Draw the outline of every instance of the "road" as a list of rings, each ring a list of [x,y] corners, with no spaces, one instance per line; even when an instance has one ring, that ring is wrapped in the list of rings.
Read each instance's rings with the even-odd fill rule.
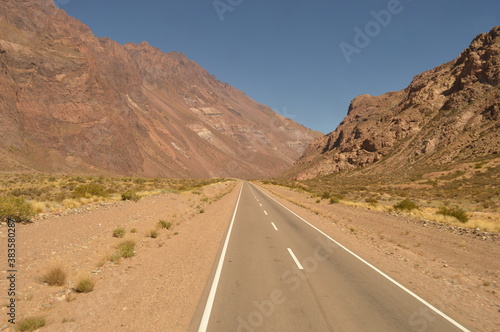
[[[445,315],[431,305],[349,250],[270,197],[255,185],[245,182],[242,186],[231,223],[211,280],[207,286],[207,291],[193,320],[190,330],[197,331],[323,331],[469,331],[464,327]]]

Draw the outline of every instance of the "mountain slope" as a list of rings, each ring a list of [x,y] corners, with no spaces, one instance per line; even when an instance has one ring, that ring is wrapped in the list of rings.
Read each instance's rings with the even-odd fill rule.
[[[476,37],[471,44],[457,59],[416,76],[407,89],[378,96],[362,95],[352,101],[347,116],[335,131],[314,141],[287,174],[298,179],[306,179],[320,175],[349,170],[370,165],[369,171],[373,173],[381,173],[393,170],[417,168],[494,156],[500,153],[499,115],[500,111],[500,25]]]
[[[202,68],[182,54],[173,52],[166,54],[146,43],[121,45],[107,38],[96,38],[88,27],[56,7],[51,0],[3,0],[0,4],[0,131],[0,170],[31,170],[53,172],[106,172],[116,174],[175,177],[209,177],[213,176],[254,177],[270,176],[286,169],[299,157],[310,141],[319,134],[277,114],[267,107],[257,103],[240,91],[219,81]]]

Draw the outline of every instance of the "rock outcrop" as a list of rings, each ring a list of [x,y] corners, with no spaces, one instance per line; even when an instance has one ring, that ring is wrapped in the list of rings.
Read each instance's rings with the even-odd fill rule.
[[[0,129],[0,170],[20,170],[54,172],[87,172],[166,177],[267,177],[283,171],[295,161],[311,141],[320,135],[274,112],[268,107],[258,104],[240,91],[219,81],[198,65],[180,53],[164,53],[146,43],[121,45],[107,38],[96,38],[88,27],[56,7],[51,0],[1,0],[0,5]]]
[[[362,95],[352,101],[347,116],[333,132],[314,141],[287,174],[298,179],[304,179],[331,173],[359,168],[370,165],[371,172],[387,172],[392,169],[415,168],[431,165],[441,165],[453,162],[465,161],[498,154],[500,150],[499,114],[500,110],[500,25],[488,32],[481,34],[474,39],[471,44],[457,59],[416,76],[410,85],[404,90],[378,96]]]

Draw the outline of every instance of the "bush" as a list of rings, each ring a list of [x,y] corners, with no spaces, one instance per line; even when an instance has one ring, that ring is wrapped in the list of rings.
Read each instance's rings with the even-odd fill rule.
[[[338,203],[341,201],[337,198],[335,197],[331,197],[333,198],[330,198],[330,204],[333,204]]]
[[[321,196],[322,199],[329,199],[330,197],[330,193],[328,192],[323,192]]]
[[[135,228],[133,228],[129,231],[132,233],[137,233],[137,229]]]
[[[155,229],[153,229],[153,231],[152,229],[148,235],[149,237],[153,238],[157,238],[158,236],[159,235],[157,230]]]
[[[46,322],[44,318],[40,317],[29,317],[20,321],[18,327],[19,331],[34,331],[45,326]]]
[[[120,257],[127,258],[133,257],[135,254],[135,241],[131,240],[127,240],[120,243],[117,247],[118,253]]]
[[[76,291],[80,293],[88,293],[92,291],[95,285],[95,281],[92,278],[88,277],[82,277],[78,282],[77,286],[76,287]]]
[[[469,219],[465,211],[457,206],[451,207],[447,207],[444,206],[440,207],[437,213],[442,215],[449,216],[456,218],[458,220],[463,223],[466,223]]]
[[[121,253],[117,251],[117,252],[110,256],[109,255],[109,260],[114,263],[116,264],[120,264],[119,263],[121,259]]]
[[[158,223],[161,228],[164,228],[168,230],[172,227],[172,222],[168,222],[164,220],[160,220]]]
[[[126,232],[124,228],[118,227],[120,228],[116,228],[113,232],[113,237],[120,238],[124,237],[124,236]]]
[[[24,199],[15,197],[0,197],[0,221],[8,222],[6,221],[11,220],[18,222],[26,222],[30,221],[35,214],[33,207],[28,203]]]
[[[408,199],[404,199],[404,200],[398,203],[393,206],[394,209],[402,211],[403,210],[412,211],[410,210],[418,209],[419,207],[416,203]]]
[[[46,283],[50,286],[62,286],[66,283],[66,279],[67,275],[65,271],[62,267],[58,266],[57,266],[50,268],[42,277],[42,281]]]
[[[77,198],[82,197],[90,197],[92,196],[107,197],[109,193],[106,191],[104,187],[99,184],[95,183],[88,183],[90,184],[86,184],[80,185],[73,189],[73,197]]]
[[[366,198],[365,201],[370,204],[377,204],[378,202],[378,200],[376,198],[372,197],[368,198]]]
[[[122,201],[131,200],[135,201],[135,202],[139,201],[140,198],[134,191],[130,190],[128,191],[126,191],[121,194],[121,199]]]

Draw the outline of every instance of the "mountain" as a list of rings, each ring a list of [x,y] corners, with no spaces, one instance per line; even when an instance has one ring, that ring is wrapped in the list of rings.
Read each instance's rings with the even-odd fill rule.
[[[56,7],[52,0],[1,0],[0,5],[0,129],[0,171],[87,172],[164,177],[266,177],[282,172],[296,160],[312,140],[320,135],[252,100],[242,92],[220,81],[181,53],[164,53],[146,43],[121,45],[107,38],[97,38],[88,27]]]
[[[286,174],[297,179],[306,179],[321,175],[351,170],[367,166],[372,174],[404,169],[416,169],[433,165],[440,165],[497,156],[500,152],[500,26],[496,26],[490,32],[478,35],[467,49],[456,59],[416,76],[406,89],[378,96],[362,95],[354,99],[351,103],[346,117],[333,132],[317,139],[307,148],[304,154]]]

